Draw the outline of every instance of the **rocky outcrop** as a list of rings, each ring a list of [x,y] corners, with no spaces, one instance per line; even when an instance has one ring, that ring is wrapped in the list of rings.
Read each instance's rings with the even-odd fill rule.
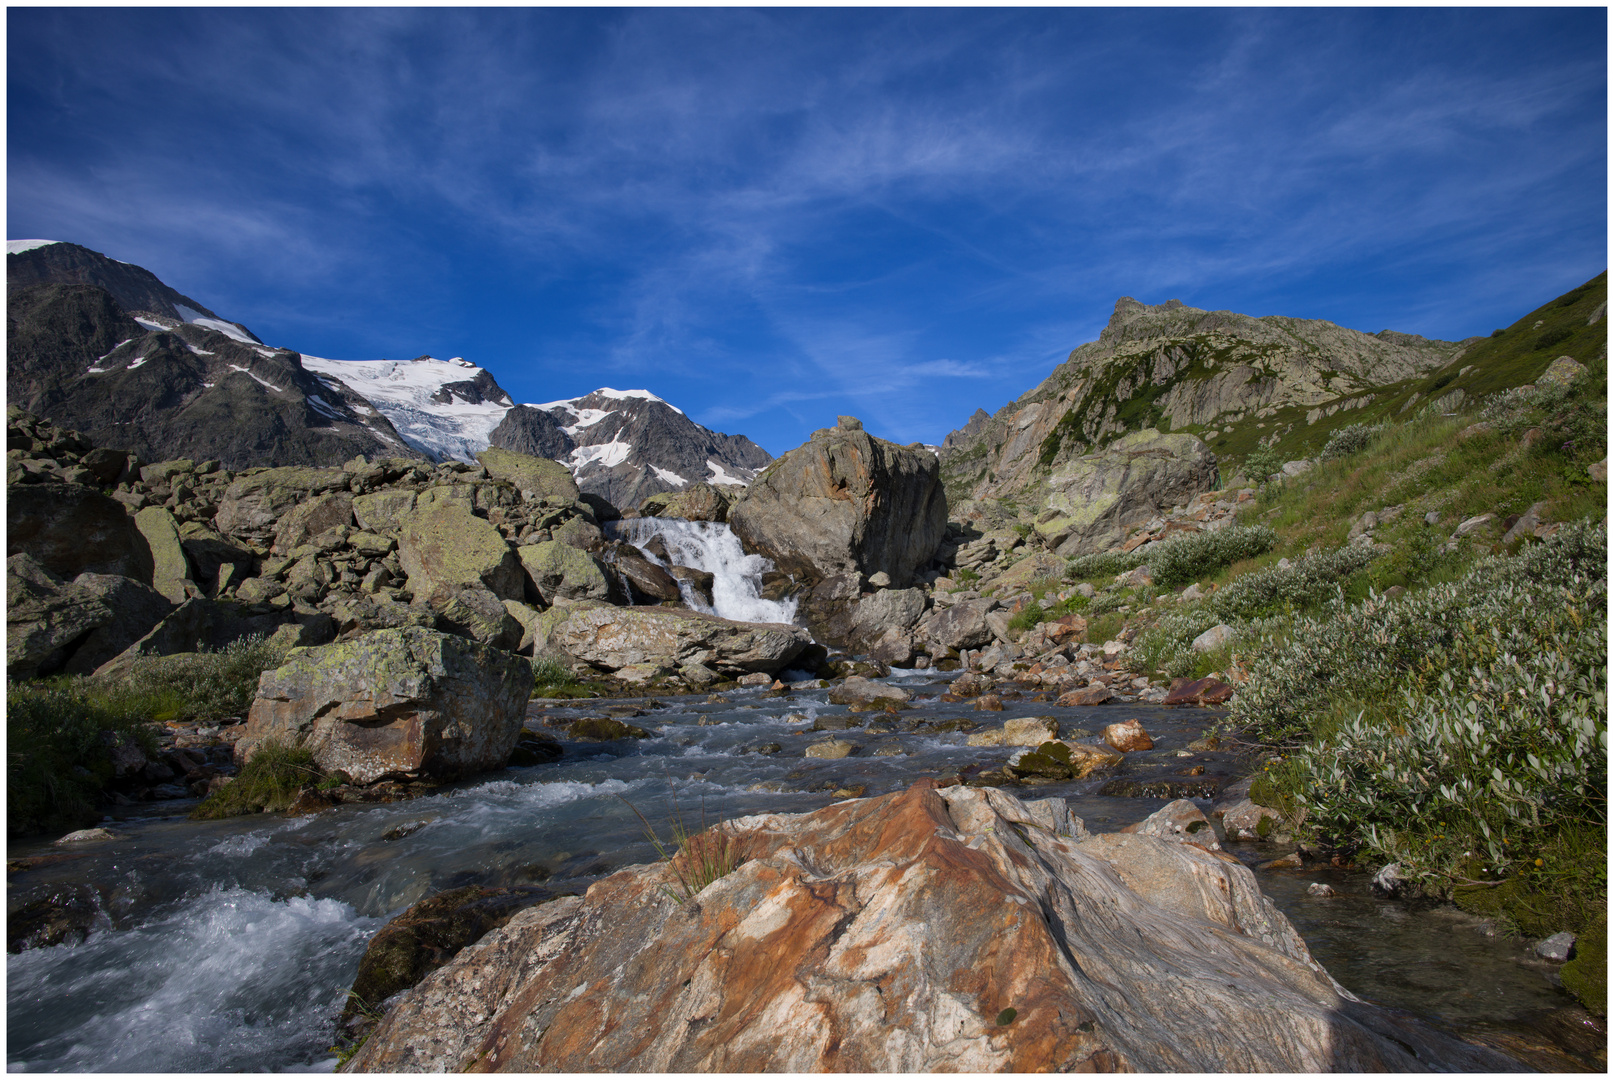
[[[1202,441],[1192,435],[1171,435],[1148,429],[1115,439],[1103,452],[1077,457],[1054,470],[1047,479],[1048,494],[1034,528],[1046,544],[1061,556],[1074,556],[1103,550],[1120,542],[1130,528],[1217,486],[1216,457]]]
[[[919,446],[905,447],[869,436],[854,419],[844,417],[840,427],[815,431],[808,443],[786,454],[756,478],[729,510],[729,523],[748,548],[769,557],[783,571],[812,583],[843,574],[888,574],[892,586],[907,586],[932,556],[946,532],[947,504],[934,455]]]
[[[84,572],[119,575],[152,585],[153,559],[146,539],[120,503],[94,489],[78,483],[39,483],[7,485],[7,557],[24,553],[63,578],[71,579]]]
[[[28,678],[60,670],[77,647],[96,629],[114,620],[113,610],[98,597],[75,587],[26,554],[16,554],[7,559],[7,675],[11,678]]]
[[[728,676],[759,672],[776,673],[807,648],[810,638],[803,628],[781,624],[744,623],[692,611],[668,608],[588,606],[576,608],[548,633],[548,644],[602,671],[617,672],[630,668],[641,674],[668,674],[694,664]]]
[[[640,516],[679,518],[692,521],[725,522],[733,499],[733,486],[726,490],[704,482],[684,488],[651,496],[641,503],[639,510]]]
[[[322,771],[345,773],[353,782],[367,784],[388,777],[450,778],[503,767],[516,743],[532,686],[531,666],[526,660],[467,639],[420,628],[376,631],[353,640],[291,653],[284,666],[263,675],[242,736],[236,744],[237,761],[244,763],[268,740],[309,748]]]
[[[466,587],[485,588],[498,598],[520,600],[524,589],[521,563],[503,535],[487,518],[477,516],[472,502],[431,488],[399,522],[398,557],[412,594],[436,606]]]
[[[840,802],[808,815],[759,815],[722,826],[745,846],[747,860],[682,905],[667,894],[675,875],[665,863],[627,869],[593,885],[586,894],[527,909],[399,998],[347,1071],[761,1072],[1106,1071],[1171,1072],[1497,1070],[1517,1067],[1512,1061],[1351,997],[1312,960],[1303,942],[1239,861],[1195,845],[1144,835],[1086,836],[1061,799],[1026,804],[993,789],[943,788],[927,780],[899,794]]]
[[[580,496],[579,488],[564,465],[544,457],[494,447],[476,454],[476,459],[491,477],[511,483],[521,494],[524,500],[534,502],[545,500],[560,504],[575,502]]]

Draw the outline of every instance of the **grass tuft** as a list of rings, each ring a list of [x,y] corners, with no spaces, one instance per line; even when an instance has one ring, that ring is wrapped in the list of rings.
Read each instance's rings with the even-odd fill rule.
[[[700,829],[692,833],[686,826],[674,803],[671,849],[661,840],[656,830],[640,811],[624,798],[624,802],[641,821],[646,835],[662,861],[669,863],[677,884],[666,888],[667,895],[680,905],[687,903],[713,882],[733,872],[751,857],[755,839],[753,835],[733,832],[719,825],[707,827],[703,800]]]
[[[301,788],[330,780],[316,765],[311,751],[273,741],[262,743],[233,781],[208,796],[190,815],[195,820],[210,820],[261,812],[281,812],[291,807]]]

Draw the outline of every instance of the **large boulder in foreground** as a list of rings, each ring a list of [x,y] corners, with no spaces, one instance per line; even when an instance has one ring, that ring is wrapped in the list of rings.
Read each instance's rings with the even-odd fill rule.
[[[728,524],[749,548],[769,558],[783,571],[813,583],[839,574],[886,572],[895,586],[906,586],[931,558],[946,531],[947,504],[936,457],[919,446],[907,447],[869,436],[855,419],[843,418],[841,427],[815,431],[807,443],[785,454],[756,478],[729,510]]]
[[[607,672],[647,665],[669,672],[693,664],[730,676],[757,672],[776,673],[803,651],[811,641],[804,628],[783,624],[741,622],[693,611],[659,607],[592,607],[574,609],[563,623],[548,633],[548,645]]]
[[[1515,1062],[1354,998],[1313,961],[1299,936],[1238,861],[1192,844],[1141,835],[1091,837],[1060,799],[1025,804],[996,789],[937,788],[924,780],[903,793],[837,803],[811,814],[755,816],[724,825],[748,847],[750,859],[682,905],[667,895],[675,876],[666,863],[626,869],[573,896],[525,910],[399,998],[347,1071],[718,1072],[1140,1071],[1145,1072],[1491,1071],[1519,1068]]]
[[[343,772],[361,785],[387,777],[448,778],[503,767],[516,743],[533,683],[529,661],[468,639],[415,626],[374,632],[345,642],[291,652],[281,668],[263,674],[235,756],[243,764],[267,740],[308,747],[322,770]]]
[[[1035,527],[1046,543],[1060,555],[1069,557],[1101,551],[1121,542],[1128,529],[1215,487],[1218,476],[1216,457],[1202,440],[1190,434],[1164,434],[1151,428],[1121,436],[1100,452],[1072,459],[1049,475],[1045,507]]]
[[[85,572],[125,576],[149,585],[153,577],[153,559],[147,541],[122,504],[82,484],[53,484],[14,485],[7,486],[7,557],[25,553],[63,579],[70,580]]]

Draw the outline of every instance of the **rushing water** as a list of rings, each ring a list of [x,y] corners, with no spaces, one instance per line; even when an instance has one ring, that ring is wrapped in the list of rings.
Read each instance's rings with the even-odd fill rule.
[[[686,583],[679,583],[684,602],[693,609],[731,619],[753,622],[794,623],[797,605],[793,598],[775,602],[761,597],[761,575],[775,567],[763,556],[744,553],[740,541],[727,524],[668,518],[648,517],[619,520],[608,525],[613,537],[641,547],[659,535],[673,563],[714,574],[711,606]],[[645,550],[646,557],[659,565],[668,564],[653,553]]]
[[[542,883],[560,892],[580,890],[607,873],[656,857],[633,810],[641,811],[668,839],[675,806],[690,826],[754,812],[811,811],[860,786],[874,796],[975,763],[1001,764],[1009,750],[967,747],[962,732],[938,733],[929,722],[960,716],[989,725],[1023,715],[1056,715],[1067,738],[1136,716],[1155,738],[1155,750],[1127,755],[1124,776],[1151,781],[1203,765],[1206,778],[1230,779],[1239,767],[1227,754],[1186,752],[1209,718],[1204,712],[1128,704],[1061,710],[1044,703],[1011,700],[1002,714],[975,714],[930,698],[897,717],[865,713],[860,728],[834,734],[860,745],[857,755],[836,761],[804,758],[816,720],[828,726],[849,715],[821,690],[801,689],[779,698],[758,690],[732,692],[719,701],[688,697],[649,702],[533,703],[528,724],[557,733],[574,717],[644,708],[628,721],[650,730],[652,738],[601,744],[567,743],[563,761],[505,771],[410,802],[342,807],[300,820],[265,815],[210,823],[182,819],[192,803],[159,804],[113,825],[125,838],[67,853],[42,844],[12,846],[10,857],[35,857],[37,867],[12,874],[11,905],[57,883],[93,882],[103,899],[106,920],[84,943],[32,950],[8,959],[8,1066],[14,1071],[256,1071],[330,1068],[333,1024],[368,938],[392,915],[430,893],[464,884]],[[1473,919],[1373,898],[1363,873],[1312,868],[1257,874],[1335,977],[1362,997],[1409,1010],[1456,1030],[1513,1027],[1570,1001],[1520,942],[1483,935]],[[1064,796],[1095,832],[1113,830],[1152,813],[1164,800],[1100,797],[1100,779],[1038,787],[1031,797]],[[1267,845],[1232,845],[1230,850],[1252,864],[1283,853]],[[944,688],[924,672],[895,677],[918,693],[932,695]],[[1308,882],[1332,883],[1342,896],[1324,901],[1305,895]]]

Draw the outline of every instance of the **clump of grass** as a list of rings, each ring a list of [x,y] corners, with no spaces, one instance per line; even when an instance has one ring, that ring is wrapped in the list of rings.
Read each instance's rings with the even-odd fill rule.
[[[12,836],[52,830],[61,831],[91,825],[98,817],[96,806],[101,791],[113,778],[110,750],[113,746],[133,742],[149,755],[155,751],[156,737],[150,718],[177,708],[176,697],[124,685],[99,686],[85,679],[60,678],[41,682],[11,684],[7,696],[7,831]]]
[[[251,706],[262,672],[281,666],[285,655],[283,648],[268,643],[260,634],[239,640],[220,649],[137,659],[126,681],[128,689],[170,702],[171,707],[153,718],[161,721],[202,722],[245,716]]]
[[[1047,612],[1038,600],[1033,599],[1010,619],[1008,626],[1011,631],[1028,631],[1048,618]]]
[[[190,815],[193,819],[210,820],[253,813],[284,811],[292,805],[301,789],[310,785],[330,785],[332,780],[315,764],[312,752],[303,747],[291,746],[271,740],[261,744],[233,781],[208,796]]]
[[[649,820],[630,802],[623,800],[643,824],[646,835],[662,861],[669,863],[677,885],[664,887],[665,893],[679,905],[687,903],[713,882],[733,872],[750,858],[754,844],[754,836],[725,829],[720,825],[707,827],[703,801],[700,830],[690,832],[674,804],[671,848],[663,842]]]
[[[1365,449],[1381,434],[1385,431],[1388,425],[1382,422],[1377,424],[1356,423],[1345,426],[1334,431],[1327,440],[1320,455],[1322,462],[1350,456]]]

